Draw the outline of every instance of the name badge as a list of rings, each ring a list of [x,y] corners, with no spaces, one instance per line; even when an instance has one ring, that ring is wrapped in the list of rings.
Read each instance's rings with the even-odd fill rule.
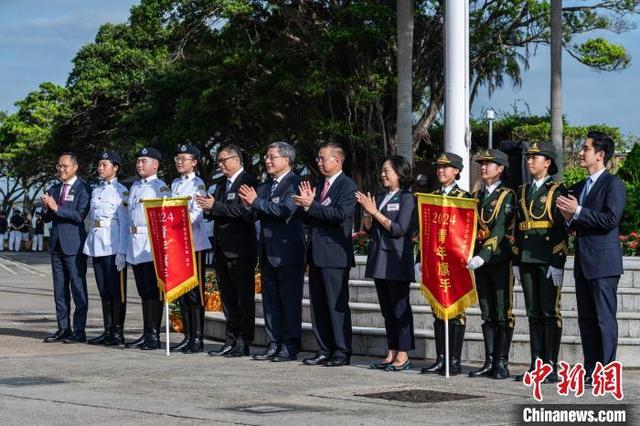
[[[236,193],[229,193],[227,196],[227,200],[234,200],[236,195]]]
[[[274,203],[279,203],[280,201],[280,197],[275,197],[270,200]]]
[[[74,199],[74,195],[67,195],[65,198],[65,202],[72,202]]]
[[[320,204],[324,206],[329,206],[331,203],[331,199],[328,197]]]
[[[392,204],[387,204],[387,211],[399,211],[399,203],[394,203]]]

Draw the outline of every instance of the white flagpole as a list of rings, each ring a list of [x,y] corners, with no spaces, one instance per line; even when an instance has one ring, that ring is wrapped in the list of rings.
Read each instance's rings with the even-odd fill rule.
[[[170,356],[170,328],[169,309],[169,305],[165,295],[165,318],[166,328],[165,326],[166,332],[166,356]]]
[[[447,317],[445,320],[445,377],[449,379],[449,329],[448,325],[449,321]]]

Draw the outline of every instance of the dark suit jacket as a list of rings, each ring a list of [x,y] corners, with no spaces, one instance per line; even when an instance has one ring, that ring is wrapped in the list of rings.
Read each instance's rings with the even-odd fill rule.
[[[301,178],[291,171],[281,180],[273,194],[270,194],[273,180],[271,179],[259,186],[257,190],[258,197],[252,205],[252,209],[257,213],[261,223],[260,246],[264,251],[262,258],[270,263],[274,267],[297,265],[304,264],[305,245],[302,212],[294,202],[292,197],[297,194]]]
[[[324,179],[316,184],[316,197],[306,213],[306,218],[310,226],[309,244],[307,261],[318,267],[349,268],[355,263],[352,242],[352,233],[356,186],[352,179],[343,173],[338,176],[330,187],[323,206],[320,200]]]
[[[585,278],[590,280],[604,277],[617,276],[623,274],[622,257],[622,252],[619,239],[619,227],[626,201],[626,190],[622,181],[605,170],[592,187],[584,200],[580,214],[578,218],[570,222],[569,229],[576,231],[576,251],[574,272],[575,276],[581,271]],[[587,180],[583,180],[572,187],[574,196],[578,199]]]
[[[47,223],[52,221],[52,226],[50,232],[49,247],[49,251],[53,252],[59,242],[59,244],[63,254],[68,256],[82,253],[86,235],[84,220],[89,210],[91,195],[91,188],[79,178],[69,189],[65,201],[58,206],[58,211],[54,212],[47,209],[43,215],[43,220]],[[62,188],[62,183],[58,183],[50,188],[47,192],[57,201],[60,199],[60,195]]]
[[[214,251],[220,249],[223,255],[228,258],[255,257],[257,253],[255,222],[255,215],[251,210],[244,207],[237,193],[242,184],[256,188],[257,184],[256,179],[244,170],[233,183],[228,193],[225,194],[227,179],[221,182],[217,187],[214,194],[215,202],[211,210],[205,213],[206,217],[214,220]]]
[[[390,230],[388,231],[376,220],[372,218],[373,224],[370,232],[371,240],[365,273],[365,277],[401,281],[414,281],[414,266],[411,240],[416,230],[415,213],[416,204],[415,199],[410,190],[405,189],[397,192],[380,211],[385,216],[391,220]],[[386,194],[382,193],[376,197],[376,205],[380,205]]]

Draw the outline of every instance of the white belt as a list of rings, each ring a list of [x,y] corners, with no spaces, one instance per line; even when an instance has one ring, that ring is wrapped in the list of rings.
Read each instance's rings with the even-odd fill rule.
[[[131,234],[146,234],[147,232],[147,226],[131,226],[130,231]]]

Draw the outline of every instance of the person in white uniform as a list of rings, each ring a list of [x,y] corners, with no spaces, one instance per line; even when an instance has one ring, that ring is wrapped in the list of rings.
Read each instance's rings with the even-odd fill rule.
[[[126,258],[127,263],[131,263],[138,293],[141,299],[143,316],[143,334],[135,341],[127,343],[126,348],[139,348],[145,350],[159,349],[161,347],[159,335],[163,312],[163,296],[158,286],[148,234],[147,224],[143,200],[170,196],[170,190],[163,181],[157,177],[157,173],[161,156],[160,152],[150,147],[144,147],[136,155],[136,168],[139,178],[131,187],[128,208],[130,223],[130,235]]]
[[[122,159],[116,151],[105,151],[99,155],[97,171],[102,182],[92,192],[89,217],[91,226],[82,252],[91,257],[96,281],[101,300],[104,328],[103,334],[88,340],[87,344],[101,344],[109,346],[124,345],[124,324],[126,312],[126,254],[129,237],[129,219],[127,210],[129,193],[128,189],[117,180],[117,175]]]
[[[184,328],[184,339],[178,344],[171,347],[171,351],[180,351],[184,353],[198,353],[203,351],[204,305],[204,283],[206,266],[205,257],[207,251],[211,248],[202,209],[195,203],[195,196],[206,194],[206,187],[203,180],[195,174],[195,170],[200,156],[200,152],[197,147],[187,144],[183,144],[178,147],[175,158],[176,169],[181,175],[172,182],[171,191],[173,197],[192,197],[189,201],[189,210],[192,229],[192,235],[196,260],[198,286],[189,291],[178,299]]]

